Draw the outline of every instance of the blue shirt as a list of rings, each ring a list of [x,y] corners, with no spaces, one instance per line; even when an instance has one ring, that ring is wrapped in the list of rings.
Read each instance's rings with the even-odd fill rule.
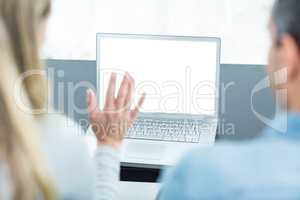
[[[258,139],[249,142],[235,143],[225,143],[216,145],[207,149],[199,148],[187,154],[177,166],[165,171],[162,180],[162,190],[160,195],[160,199],[165,200],[246,200],[283,200],[287,199],[292,200],[300,200],[300,114],[288,113],[286,120],[282,116],[277,117],[272,123],[276,129],[266,128],[263,132],[263,136]],[[275,130],[283,130],[286,121],[286,133],[281,133]]]

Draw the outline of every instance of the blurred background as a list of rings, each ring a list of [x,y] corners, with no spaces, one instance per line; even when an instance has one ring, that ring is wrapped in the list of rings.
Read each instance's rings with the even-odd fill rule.
[[[274,0],[203,0],[97,0],[53,0],[53,10],[48,33],[49,37],[43,53],[45,58],[60,59],[72,59],[95,60],[95,32],[102,32],[135,33],[158,34],[182,35],[197,36],[216,36],[222,38],[222,63],[241,64],[266,64],[266,51],[269,45],[267,27],[271,6]]]
[[[228,87],[226,95],[221,96],[220,100],[222,112],[220,116],[223,123],[232,123],[235,127],[235,135],[224,135],[219,132],[216,142],[226,140],[241,141],[255,138],[265,126],[253,113],[250,106],[251,102],[251,92],[255,85],[265,77],[264,68],[267,62],[267,52],[270,42],[267,28],[272,4],[275,0],[147,0],[53,0],[53,9],[48,32],[48,39],[44,48],[43,57],[48,60],[47,67],[55,70],[65,72],[63,77],[56,74],[54,82],[55,103],[57,108],[61,108],[65,113],[76,120],[85,130],[87,126],[87,114],[74,113],[74,109],[68,102],[74,102],[73,106],[86,109],[85,94],[86,88],[81,88],[71,97],[66,92],[62,98],[57,91],[58,84],[63,82],[66,88],[71,83],[89,82],[96,88],[96,33],[101,32],[174,35],[221,37],[222,41],[221,65],[220,74],[220,83]],[[132,169],[123,165],[120,179],[134,181],[155,182],[158,175],[158,170]],[[274,114],[274,104],[270,90],[266,89],[257,94],[253,102],[257,112],[267,116]],[[129,191],[126,185],[123,191]]]
[[[269,44],[268,26],[270,13],[274,0],[177,0],[57,0],[53,0],[53,9],[49,27],[47,40],[43,53],[43,57],[48,60],[48,67],[64,71],[64,77],[57,77],[54,81],[55,102],[59,108],[86,128],[88,124],[79,122],[82,118],[85,123],[87,115],[74,112],[74,106],[85,109],[86,105],[84,98],[86,88],[79,88],[75,95],[71,97],[65,94],[63,103],[57,91],[58,83],[63,82],[67,85],[71,83],[89,82],[96,87],[96,32],[132,33],[139,34],[158,34],[220,37],[222,41],[220,79],[220,83],[229,88],[225,95],[221,95],[220,100],[222,111],[220,116],[224,123],[232,123],[235,127],[235,135],[218,134],[218,139],[224,139],[237,140],[253,138],[262,130],[265,125],[253,113],[250,107],[251,91],[257,83],[265,77],[264,68],[267,62],[267,52]],[[257,94],[254,100],[255,108],[265,116],[271,116],[275,113],[270,90],[266,89]],[[71,107],[69,101],[74,102]],[[62,102],[59,106],[57,102]]]

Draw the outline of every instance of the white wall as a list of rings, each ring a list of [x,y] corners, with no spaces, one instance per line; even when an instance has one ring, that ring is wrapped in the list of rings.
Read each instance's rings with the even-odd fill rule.
[[[49,38],[45,50],[45,55],[52,58],[95,59],[95,32],[102,32],[142,33],[157,34],[188,35],[201,36],[216,36],[222,38],[222,63],[266,64],[266,54],[269,43],[267,28],[270,8],[274,0],[125,0],[55,0],[54,5],[54,11],[49,32]]]

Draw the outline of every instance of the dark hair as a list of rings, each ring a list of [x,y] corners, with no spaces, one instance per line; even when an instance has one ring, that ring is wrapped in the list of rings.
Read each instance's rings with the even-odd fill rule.
[[[295,40],[299,48],[300,48],[300,1],[298,0],[276,0],[272,12],[272,18],[275,24],[277,32],[277,40],[279,45],[280,43],[280,39],[283,34],[288,34],[292,36]]]

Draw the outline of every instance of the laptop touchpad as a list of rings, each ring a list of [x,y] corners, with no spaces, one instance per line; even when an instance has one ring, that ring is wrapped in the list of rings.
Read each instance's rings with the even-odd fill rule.
[[[164,144],[154,144],[140,143],[131,142],[130,145],[127,146],[126,151],[127,157],[141,159],[162,160],[160,159],[162,159],[166,149]]]

